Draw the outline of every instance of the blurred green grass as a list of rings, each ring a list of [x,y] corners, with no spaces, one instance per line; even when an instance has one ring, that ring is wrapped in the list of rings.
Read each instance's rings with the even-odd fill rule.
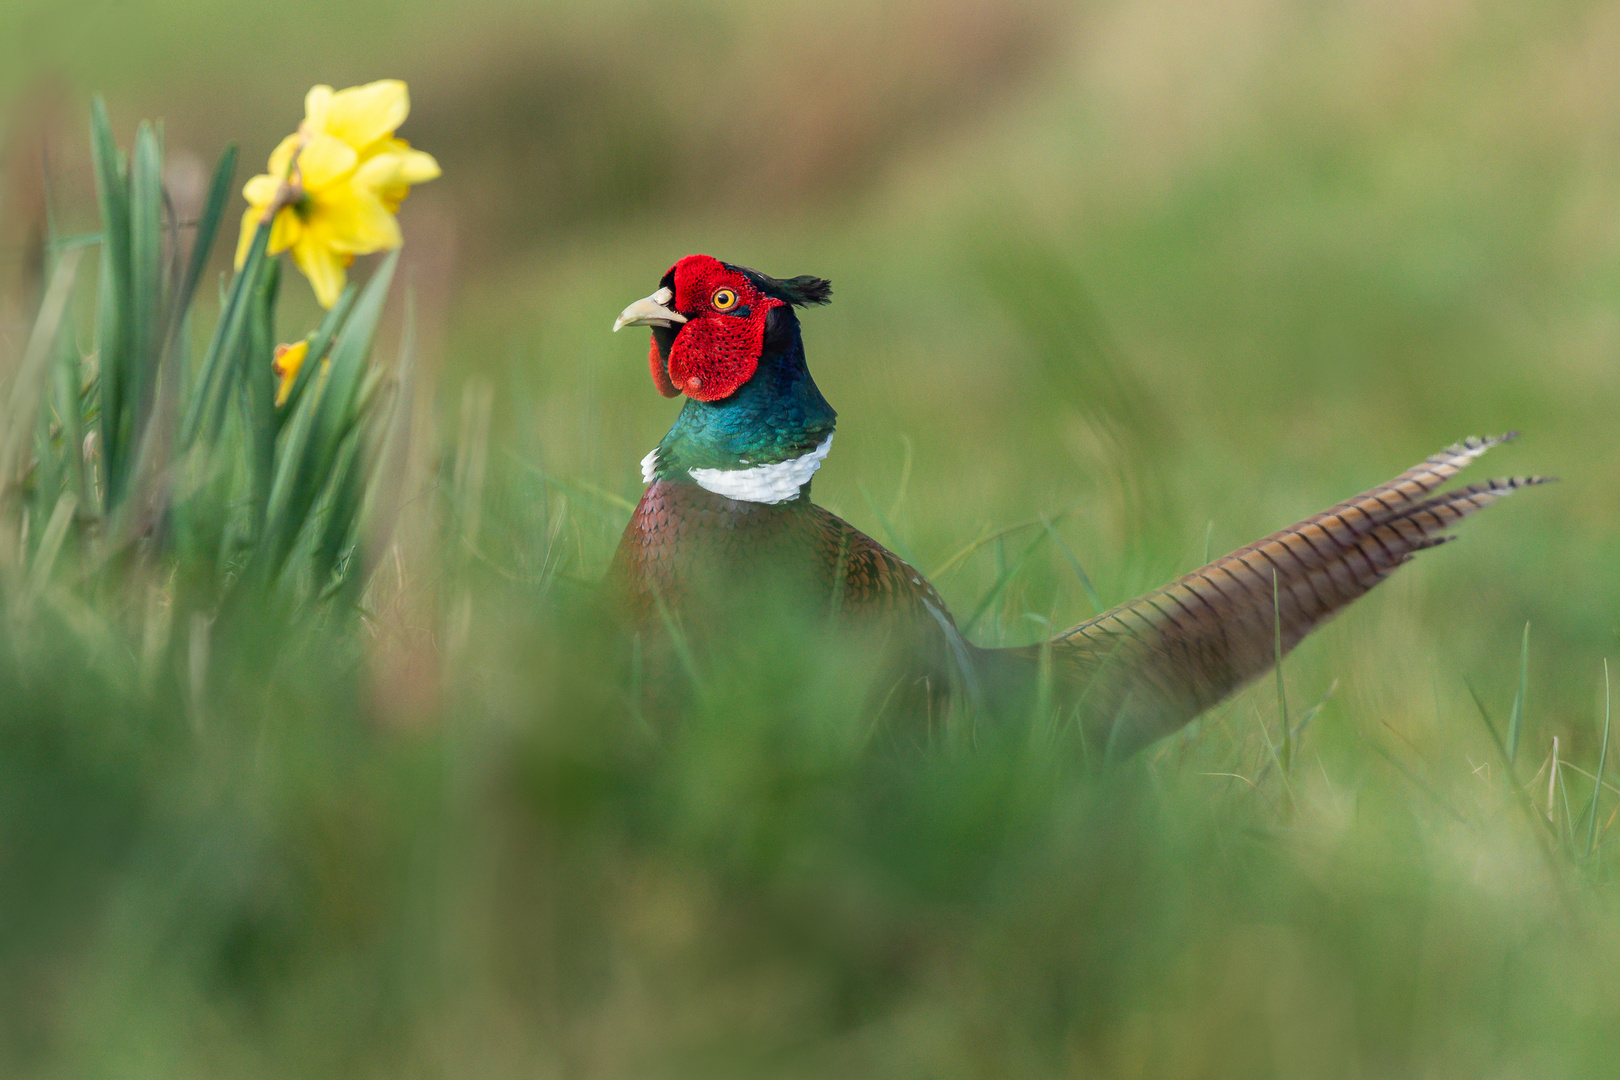
[[[417,526],[381,564],[360,638],[277,611],[215,646],[201,699],[186,666],[143,653],[141,614],[59,604],[29,624],[7,621],[0,687],[0,1061],[10,1075],[1605,1076],[1615,1051],[1613,836],[1591,866],[1555,850],[1509,796],[1469,687],[1505,726],[1524,623],[1531,623],[1529,695],[1520,772],[1545,810],[1549,746],[1588,771],[1597,761],[1604,658],[1618,643],[1620,349],[1620,10],[1613,5],[981,4],[698,6],[288,3],[266,10],[170,2],[9,6],[0,16],[0,86],[15,137],[41,84],[107,91],[118,123],[164,115],[170,144],[207,160],[232,137],[254,164],[294,119],[308,84],[405,76],[417,103],[403,134],[440,157],[447,175],[405,206],[406,267],[421,300],[424,352],[439,356]],[[1047,514],[1111,604],[1299,517],[1384,478],[1466,433],[1525,432],[1475,469],[1562,476],[1468,523],[1458,544],[1424,556],[1302,647],[1284,669],[1295,713],[1339,687],[1307,733],[1291,796],[1264,767],[1272,688],[1250,690],[1121,775],[1094,777],[1018,731],[923,753],[866,736],[837,657],[767,684],[727,669],[718,698],[675,733],[641,729],[587,655],[566,598],[603,569],[626,514],[638,462],[672,415],[646,382],[643,341],[606,334],[613,315],[690,251],[835,282],[835,304],[805,319],[812,368],[842,422],[816,498],[932,570],[994,531]],[[982,640],[1026,641],[1091,609],[1064,557],[1046,545],[1018,572],[979,630]],[[965,618],[1039,525],[983,545],[935,582]],[[8,265],[26,248],[27,170],[11,169],[0,209]],[[62,142],[64,214],[87,214],[74,149]],[[1568,775],[1574,816],[1591,788]]]

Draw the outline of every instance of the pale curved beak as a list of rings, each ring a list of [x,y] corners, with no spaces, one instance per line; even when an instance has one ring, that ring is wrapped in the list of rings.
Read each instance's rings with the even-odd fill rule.
[[[626,307],[613,324],[613,332],[630,325],[642,325],[672,327],[687,322],[687,318],[667,306],[673,299],[672,291],[666,287]]]

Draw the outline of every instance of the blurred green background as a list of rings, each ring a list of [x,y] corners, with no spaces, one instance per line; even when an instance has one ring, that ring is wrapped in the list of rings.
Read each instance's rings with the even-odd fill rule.
[[[361,623],[287,629],[285,612],[217,651],[203,701],[194,651],[154,663],[152,621],[86,606],[44,628],[9,622],[0,682],[0,1073],[18,1076],[899,1076],[1522,1077],[1611,1075],[1620,1040],[1619,924],[1607,793],[1595,859],[1578,858],[1603,723],[1603,660],[1620,649],[1620,4],[1237,0],[852,4],[404,2],[7,2],[0,10],[0,336],[19,343],[32,317],[28,268],[42,208],[37,134],[49,133],[53,197],[68,228],[95,228],[84,135],[88,94],[105,93],[121,142],[141,117],[162,117],[177,192],[234,139],[249,175],[299,119],[307,86],[405,78],[414,106],[402,133],[444,166],[401,212],[424,361],[413,515],[383,553]],[[980,641],[1029,641],[1092,610],[1062,551],[1036,543],[1045,514],[1111,604],[1369,486],[1465,435],[1522,430],[1475,471],[1562,477],[1481,516],[1311,639],[1284,666],[1294,714],[1325,697],[1291,780],[1265,769],[1279,709],[1269,681],[1118,774],[1096,777],[1019,733],[919,755],[860,736],[857,698],[819,666],[787,685],[759,685],[744,667],[680,731],[648,734],[572,647],[581,634],[555,601],[600,576],[640,486],[637,464],[676,412],[647,382],[644,337],[606,332],[615,314],[688,252],[834,281],[835,303],[804,317],[811,367],[842,423],[815,497],[926,569],[959,615],[995,595]],[[1510,791],[1472,692],[1504,727],[1531,624],[1521,781],[1532,784],[1534,811]],[[283,336],[303,335],[318,315],[303,281],[288,280]],[[1575,770],[1548,789],[1552,739]]]

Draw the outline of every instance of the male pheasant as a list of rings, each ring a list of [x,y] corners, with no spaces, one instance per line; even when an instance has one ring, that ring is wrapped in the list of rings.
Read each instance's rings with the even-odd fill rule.
[[[807,275],[783,281],[700,254],[676,262],[652,295],[627,307],[613,326],[651,326],[651,378],[663,395],[688,399],[674,425],[641,465],[647,487],[622,537],[608,581],[641,627],[652,632],[672,620],[698,621],[769,590],[794,596],[844,627],[875,627],[888,640],[900,669],[899,681],[929,696],[965,694],[973,707],[1001,713],[1041,700],[1077,723],[1088,746],[1111,757],[1123,756],[1178,728],[1264,671],[1315,627],[1378,583],[1418,551],[1444,543],[1447,526],[1540,477],[1499,478],[1441,493],[1436,489],[1503,437],[1461,441],[1378,487],[1231,553],[1171,583],[1059,634],[1044,646],[985,650],[962,639],[941,597],[920,572],[868,536],[810,501],[811,480],[831,448],[836,416],[809,374],[795,308],[829,302],[830,283]]]

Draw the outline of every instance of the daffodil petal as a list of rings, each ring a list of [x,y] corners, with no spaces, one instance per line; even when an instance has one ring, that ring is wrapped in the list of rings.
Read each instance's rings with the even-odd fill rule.
[[[244,185],[243,195],[249,204],[262,210],[274,200],[282,181],[277,176],[262,174],[252,178]]]
[[[323,192],[316,205],[320,226],[333,248],[352,254],[365,254],[399,247],[402,241],[398,224],[375,191],[352,184],[341,184]]]
[[[272,256],[280,253],[295,244],[303,231],[303,225],[291,207],[279,210],[273,222],[265,254]],[[234,264],[236,269],[240,269],[244,263],[265,209],[261,206],[251,206],[244,212]]]
[[[402,152],[384,152],[365,159],[356,170],[355,183],[377,190],[424,183],[441,176],[441,170],[432,156],[420,151],[408,150]]]
[[[305,125],[309,131],[322,131],[329,106],[334,96],[333,87],[323,84],[319,84],[312,87],[306,95],[305,108]]]
[[[401,80],[380,80],[361,86],[348,88],[334,94],[325,110],[320,129],[344,141],[357,150],[362,150],[390,135],[405,119],[410,111],[407,85]]]
[[[234,268],[240,270],[243,265],[251,247],[254,236],[262,214],[262,207],[256,207],[250,206],[243,215],[237,248],[234,258]]]
[[[394,184],[400,165],[400,155],[389,153],[382,153],[368,158],[360,163],[356,170],[354,179],[355,183],[374,190]]]
[[[442,170],[435,158],[426,152],[411,150],[404,154],[404,161],[399,178],[401,182],[413,185],[425,183],[438,178],[442,175]]]
[[[310,135],[298,158],[298,162],[305,191],[310,192],[319,191],[340,179],[354,169],[358,159],[355,149],[338,138],[321,132]]]
[[[296,243],[303,231],[302,223],[292,207],[284,207],[277,214],[273,222],[267,249],[267,255],[275,255],[285,251]]]
[[[325,308],[330,309],[342,293],[346,280],[347,256],[324,243],[316,230],[306,230],[292,249],[294,261],[309,281],[319,303]]]

